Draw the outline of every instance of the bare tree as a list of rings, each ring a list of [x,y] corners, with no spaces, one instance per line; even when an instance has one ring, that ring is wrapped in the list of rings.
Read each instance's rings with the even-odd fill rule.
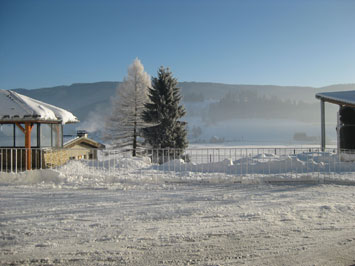
[[[119,86],[116,91],[116,95],[112,100],[112,111],[111,115],[106,121],[104,138],[112,143],[114,148],[120,148],[126,151],[132,151],[132,156],[136,156],[139,152],[141,148],[140,137],[142,128],[147,127],[147,123],[142,120],[142,115],[145,105],[148,101],[148,89],[151,85],[151,81],[149,75],[145,72],[142,64],[137,57],[129,67],[127,75]]]

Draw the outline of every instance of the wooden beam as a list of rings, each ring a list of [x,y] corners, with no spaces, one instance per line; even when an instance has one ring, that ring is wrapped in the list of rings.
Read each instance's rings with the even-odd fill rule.
[[[31,170],[32,168],[32,161],[31,144],[31,133],[33,126],[33,124],[29,122],[26,122],[25,125],[25,140],[26,158],[27,170]]]
[[[17,122],[15,123],[18,128],[25,134],[25,128],[23,128],[21,124]]]
[[[61,134],[60,129],[61,129],[59,125],[55,125],[56,131],[56,140],[55,147],[60,147],[59,142],[60,144],[60,136],[61,138],[60,132]]]
[[[338,100],[331,99],[320,97],[316,97],[316,98],[321,100],[322,101],[334,104],[340,105],[342,106],[346,106],[355,108],[355,104],[342,101]]]

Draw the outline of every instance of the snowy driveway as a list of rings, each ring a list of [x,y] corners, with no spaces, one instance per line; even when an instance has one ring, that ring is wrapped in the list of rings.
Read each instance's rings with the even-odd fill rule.
[[[281,185],[203,184],[196,182],[185,182],[155,186],[153,185],[122,189],[94,189],[42,188],[35,186],[0,186],[0,264],[73,265],[241,265],[355,265],[355,186],[319,185]]]

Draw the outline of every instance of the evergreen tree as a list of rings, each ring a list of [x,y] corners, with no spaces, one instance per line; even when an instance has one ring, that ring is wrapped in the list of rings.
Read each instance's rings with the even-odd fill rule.
[[[154,148],[159,148],[163,149],[168,148],[180,149],[181,153],[188,145],[187,139],[186,122],[178,120],[186,114],[185,108],[180,103],[181,98],[180,89],[176,87],[178,82],[172,75],[169,68],[160,67],[158,71],[158,76],[152,79],[152,87],[149,88],[149,96],[150,102],[145,104],[146,109],[143,112],[143,120],[147,123],[154,125],[143,129],[143,135],[146,141]]]
[[[132,156],[136,156],[141,148],[141,144],[139,140],[141,133],[141,129],[148,125],[143,121],[142,116],[143,110],[145,109],[145,105],[148,101],[148,88],[151,84],[149,75],[144,70],[144,68],[139,59],[136,58],[133,63],[129,66],[127,75],[116,91],[116,96],[112,101],[112,113],[106,122],[104,136],[105,139],[111,141],[114,148],[121,148],[125,151],[132,151]]]

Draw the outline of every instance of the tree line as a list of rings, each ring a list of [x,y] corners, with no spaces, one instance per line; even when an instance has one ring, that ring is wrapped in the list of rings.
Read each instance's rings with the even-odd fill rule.
[[[235,91],[226,93],[218,102],[210,103],[203,117],[206,122],[215,122],[224,120],[228,120],[236,118],[246,118],[275,119],[288,119],[306,121],[319,121],[319,106],[311,103],[306,103],[302,101],[283,100],[275,96],[270,96],[260,95],[254,91],[241,90],[243,91]]]

